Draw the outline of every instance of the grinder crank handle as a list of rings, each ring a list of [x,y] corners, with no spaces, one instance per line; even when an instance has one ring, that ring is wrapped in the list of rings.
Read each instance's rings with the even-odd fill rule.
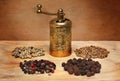
[[[53,13],[47,12],[42,11],[41,7],[42,9],[42,5],[40,4],[38,4],[37,7],[37,13],[39,13],[49,15],[57,15],[57,13]]]

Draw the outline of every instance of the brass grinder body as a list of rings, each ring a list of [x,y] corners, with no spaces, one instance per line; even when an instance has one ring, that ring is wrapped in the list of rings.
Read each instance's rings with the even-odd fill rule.
[[[57,22],[57,19],[54,19],[50,21],[50,54],[53,56],[60,57],[69,56],[71,53],[71,21],[67,19],[66,19],[62,22]]]
[[[62,9],[58,9],[58,12],[57,13],[53,13],[43,12],[41,9],[42,6],[41,5],[37,5],[38,9],[37,12],[40,13],[46,14],[49,15],[57,15],[57,18],[51,20],[50,23],[50,55],[57,57],[62,57],[69,56],[71,53],[71,27],[72,23],[69,19],[65,18],[64,17],[65,14],[64,13]]]

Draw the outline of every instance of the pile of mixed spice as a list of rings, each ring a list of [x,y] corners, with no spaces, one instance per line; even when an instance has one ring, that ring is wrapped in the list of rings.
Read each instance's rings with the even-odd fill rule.
[[[107,51],[107,49],[95,46],[88,46],[84,47],[74,50],[75,54],[79,57],[88,58],[102,58],[100,59],[107,57],[109,53],[109,51]]]
[[[42,48],[38,49],[40,48],[31,47],[33,46],[29,47],[16,47],[12,52],[12,56],[17,57],[15,58],[20,58],[24,59],[29,58],[41,56],[42,56],[46,55],[44,54],[44,50]]]
[[[56,68],[56,67],[55,63],[54,63],[50,61],[41,59],[42,60],[31,60],[27,61],[25,60],[24,62],[20,62],[20,67],[25,74],[35,74],[38,73],[36,74],[40,73],[38,74],[50,73],[54,73],[54,71]]]

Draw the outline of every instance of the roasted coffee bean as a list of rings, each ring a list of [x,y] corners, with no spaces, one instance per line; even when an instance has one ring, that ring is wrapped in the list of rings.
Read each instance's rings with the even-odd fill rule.
[[[87,75],[88,77],[92,76],[96,73],[100,73],[101,65],[98,61],[94,61],[91,59],[84,59],[78,58],[80,59],[72,58],[74,59],[69,59],[66,64],[65,62],[62,63],[62,67],[64,67],[64,70],[68,72],[69,74],[73,74],[77,76],[81,75],[82,76]]]
[[[46,60],[42,60],[36,61],[38,60],[33,60],[27,61],[25,60],[24,62],[20,62],[20,67],[25,74],[27,73],[30,74],[40,73],[43,74],[46,72],[47,73],[54,73],[55,68],[56,70],[56,65],[52,62]]]

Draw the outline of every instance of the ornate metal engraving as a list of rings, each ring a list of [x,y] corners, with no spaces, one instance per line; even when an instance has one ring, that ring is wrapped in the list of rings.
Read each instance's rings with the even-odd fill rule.
[[[58,27],[54,28],[56,27],[51,27],[50,32],[51,48],[53,51],[66,51],[72,48],[70,48],[71,46],[71,34],[70,27],[66,27],[62,26],[64,27]]]

